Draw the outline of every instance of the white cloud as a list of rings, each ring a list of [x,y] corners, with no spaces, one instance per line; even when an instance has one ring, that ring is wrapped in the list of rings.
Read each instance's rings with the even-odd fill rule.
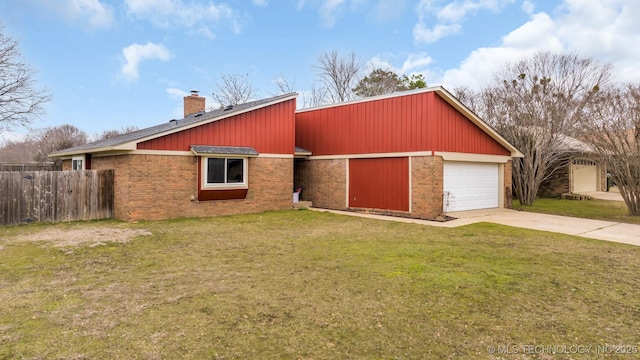
[[[329,27],[334,26],[338,19],[346,12],[355,12],[362,5],[367,3],[367,0],[332,0],[310,1],[311,5],[308,4],[307,0],[298,0],[296,4],[296,10],[299,11],[303,10],[307,6],[311,7],[319,3],[318,12],[324,26]],[[403,2],[406,0],[397,0]],[[385,0],[389,2],[393,0]],[[382,1],[384,0],[377,0]]]
[[[38,10],[45,10],[55,14],[69,22],[76,23],[84,23],[92,28],[102,28],[111,26],[114,21],[113,9],[109,5],[105,4],[99,0],[60,0],[53,2],[49,0],[28,0],[28,2]]]
[[[213,33],[209,27],[203,25],[196,30],[196,32],[212,40],[215,40],[217,36],[215,35],[217,34]]]
[[[382,59],[380,56],[375,56],[367,61],[364,65],[363,71],[366,76],[373,71],[377,69],[381,69],[386,71],[390,71],[397,72],[397,70],[390,61]]]
[[[465,1],[455,1],[448,4],[438,10],[437,15],[438,19],[454,23],[458,23],[464,19],[468,13],[475,12],[486,9],[494,12],[498,12],[506,5],[513,2],[515,0],[467,0]]]
[[[139,64],[143,61],[157,59],[163,61],[169,61],[173,56],[169,50],[164,45],[148,42],[147,44],[143,45],[135,43],[126,47],[121,51],[125,59],[125,63],[121,69],[121,73],[125,79],[132,80],[136,80],[139,76],[138,70]]]
[[[417,7],[418,22],[414,27],[413,33],[415,41],[420,42],[433,43],[444,37],[452,35],[461,31],[463,22],[469,13],[474,13],[480,10],[486,10],[498,12],[506,5],[513,2],[515,0],[470,0],[454,1],[442,6],[441,1],[435,0],[420,0]],[[434,25],[428,26],[428,19],[432,21]]]
[[[640,33],[637,20],[640,16],[640,2],[636,1],[616,0],[603,1],[587,0],[565,0],[563,5],[559,10],[559,16],[555,19],[558,29],[558,36],[568,48],[581,54],[614,64],[616,71],[614,75],[614,79],[621,82],[640,81],[640,48],[636,45],[640,43]]]
[[[190,93],[181,89],[175,88],[168,88],[164,90],[166,91],[170,98],[175,99],[183,99],[184,97],[189,95]]]
[[[257,6],[267,7],[266,6],[268,5],[268,1],[266,0],[252,0],[252,3]]]
[[[402,66],[398,71],[401,74],[407,74],[417,70],[424,70],[429,65],[433,63],[433,59],[429,56],[425,54],[410,54],[404,62]]]
[[[415,74],[423,74],[426,79],[431,79],[432,73],[427,67],[433,63],[433,58],[423,53],[419,54],[411,54],[407,55],[401,66],[397,67],[392,64],[394,56],[387,56],[392,59],[386,59],[381,56],[377,56],[373,57],[366,62],[364,68],[364,73],[368,74],[376,69],[381,69],[387,71],[392,71],[400,76],[405,75],[409,76]]]
[[[556,24],[546,13],[539,13],[533,15],[529,21],[502,38],[503,47],[527,50],[539,50],[562,51],[563,47],[560,40],[556,37]]]
[[[324,24],[328,27],[332,27],[335,23],[340,11],[342,10],[341,6],[346,0],[326,0],[319,10],[320,15],[323,20]]]
[[[92,27],[106,27],[111,25],[114,19],[113,16],[113,10],[107,5],[102,4],[99,0],[71,0],[67,10],[77,18],[81,19],[85,18]]]
[[[211,38],[216,36],[209,30],[209,25],[227,21],[231,22],[234,32],[239,32],[241,29],[241,23],[236,19],[236,15],[231,7],[224,4],[217,5],[213,2],[209,2],[205,4],[193,1],[173,0],[125,0],[128,14],[140,19],[148,20],[156,26],[165,28],[178,27],[195,28],[199,30],[198,33],[202,33]],[[208,31],[201,31],[206,28]],[[266,1],[256,1],[262,3]]]
[[[415,41],[422,42],[431,43],[435,42],[444,37],[457,33],[461,30],[461,26],[459,24],[445,25],[436,25],[433,29],[429,29],[425,27],[422,23],[417,23],[414,27],[413,33]]]
[[[528,0],[524,0],[522,4],[522,9],[525,13],[530,14],[530,15],[534,13],[535,9],[535,4]]]
[[[406,6],[406,0],[378,0],[375,6],[374,10],[374,14],[377,19],[381,21],[388,21],[400,18]]]
[[[614,65],[613,80],[620,82],[640,82],[640,47],[630,45],[640,43],[640,37],[636,19],[640,17],[640,2],[630,2],[623,0],[610,0],[606,2],[595,0],[564,0],[563,4],[548,14],[544,12],[528,13],[533,9],[532,4],[523,4],[523,11],[530,14],[529,21],[504,36],[498,46],[477,49],[471,52],[458,68],[439,70],[438,81],[447,87],[468,86],[476,89],[487,85],[493,78],[494,73],[502,68],[506,62],[515,62],[538,51],[565,52],[575,52],[583,56],[591,57],[603,63],[610,63]]]
[[[559,52],[564,50],[562,44],[558,38],[554,36],[555,25],[553,21],[547,14],[540,13],[532,16],[531,20],[503,37],[501,46],[490,48],[480,48],[472,52],[461,64],[459,68],[445,71],[442,77],[442,83],[448,87],[466,86],[477,89],[489,83],[493,79],[493,74],[501,68],[507,61],[515,61],[539,51],[552,51]]]

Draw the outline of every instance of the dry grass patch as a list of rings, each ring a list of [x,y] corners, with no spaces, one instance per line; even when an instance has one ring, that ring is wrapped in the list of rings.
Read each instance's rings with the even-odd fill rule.
[[[96,246],[105,245],[110,242],[119,243],[125,243],[130,241],[137,236],[147,236],[152,235],[149,231],[142,229],[114,228],[112,227],[96,227],[83,227],[71,229],[51,228],[46,228],[34,233],[22,235],[18,235],[6,237],[4,242],[42,242],[46,244],[50,244],[56,247],[73,247],[86,244],[92,247]]]
[[[246,358],[289,359],[354,359],[489,358],[488,345],[638,344],[637,330],[640,325],[640,248],[482,223],[453,230],[304,211],[289,211],[207,219],[187,219],[131,224],[108,222],[9,227],[0,238],[0,274],[0,358],[60,358],[221,359]],[[89,242],[59,249],[48,243],[6,241],[23,233],[35,234],[43,230],[67,231],[86,227],[91,235],[108,228],[150,231],[152,235],[140,236],[126,243],[106,242],[104,246],[90,247]],[[520,356],[511,358],[546,358],[542,356]]]

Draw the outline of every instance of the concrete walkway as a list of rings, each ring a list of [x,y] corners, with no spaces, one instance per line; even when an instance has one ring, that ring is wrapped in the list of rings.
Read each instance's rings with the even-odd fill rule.
[[[581,195],[586,195],[596,199],[604,200],[617,201],[623,202],[624,201],[622,197],[619,192],[613,191],[606,192],[602,191],[597,191],[593,192],[583,192],[577,193]]]
[[[438,222],[423,220],[334,210],[310,208],[315,211],[324,211],[338,214],[384,220],[451,228],[481,222],[487,222],[522,228],[559,233],[640,246],[640,225],[604,221],[534,213],[507,209],[490,209],[447,213],[457,219],[445,222]]]

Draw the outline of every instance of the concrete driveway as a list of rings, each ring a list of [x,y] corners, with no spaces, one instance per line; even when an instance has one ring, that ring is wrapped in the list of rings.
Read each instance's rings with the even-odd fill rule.
[[[479,222],[491,222],[516,227],[552,232],[623,243],[640,246],[640,225],[614,222],[535,213],[508,209],[488,209],[484,210],[478,210],[448,213],[447,215],[458,218],[447,223],[454,223],[458,226]]]
[[[487,222],[522,228],[559,233],[640,246],[640,225],[629,224],[552,215],[542,214],[506,209],[493,209],[453,212],[446,214],[457,219],[445,222],[438,222],[423,220],[343,211],[309,208],[316,211],[325,211],[339,214],[384,220],[451,228],[481,222]]]

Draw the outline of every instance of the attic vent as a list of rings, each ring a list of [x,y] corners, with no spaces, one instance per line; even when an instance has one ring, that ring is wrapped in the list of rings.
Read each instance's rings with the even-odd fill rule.
[[[233,109],[233,105],[229,105],[225,107],[224,110],[224,111],[228,111],[232,109]]]
[[[194,114],[194,117],[198,117],[203,115],[203,112],[199,112],[199,113]]]
[[[175,123],[173,122],[177,123],[177,120],[176,119],[172,119],[168,122],[173,123]]]

